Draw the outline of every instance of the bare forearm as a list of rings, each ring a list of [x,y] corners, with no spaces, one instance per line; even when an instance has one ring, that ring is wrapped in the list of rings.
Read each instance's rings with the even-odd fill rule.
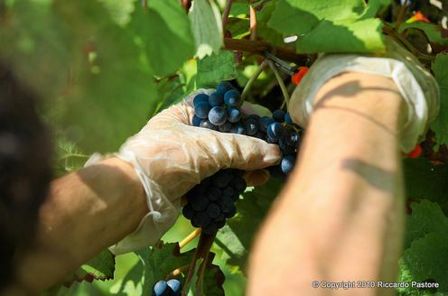
[[[250,287],[251,295],[268,295],[268,286],[259,285],[263,269],[268,254],[289,254],[284,258],[275,256],[280,277],[264,283],[287,282],[301,291],[308,289],[314,294],[328,292],[324,290],[311,290],[311,280],[395,280],[397,262],[401,247],[403,220],[401,172],[398,138],[399,115],[401,99],[392,81],[385,78],[360,74],[344,74],[327,83],[318,94],[318,102],[307,130],[307,134],[296,169],[268,219],[259,238],[253,259],[251,271],[254,277]],[[364,293],[377,293],[371,290]],[[270,237],[275,237],[274,243]]]
[[[51,185],[51,191],[49,196],[40,211],[39,224],[36,244],[23,260],[19,270],[20,284],[33,291],[45,288],[63,279],[71,271],[94,256],[103,249],[116,242],[134,230],[147,211],[143,189],[131,166],[120,160],[112,158],[56,180]]]

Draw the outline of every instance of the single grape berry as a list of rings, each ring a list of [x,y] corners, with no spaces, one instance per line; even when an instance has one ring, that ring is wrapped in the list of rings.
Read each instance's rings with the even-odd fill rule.
[[[282,128],[283,129],[280,123],[276,122],[274,122],[268,126],[267,131],[268,138],[274,141],[278,141],[281,136],[282,132]]]
[[[216,88],[216,92],[221,95],[223,96],[226,92],[232,89],[233,89],[233,87],[231,83],[227,81],[222,81]]]
[[[183,216],[188,219],[191,219],[193,217],[194,211],[191,205],[192,204],[187,204],[187,205],[183,207],[182,212]]]
[[[195,115],[194,114],[192,121],[193,126],[199,127],[201,122],[202,122],[202,119],[198,117]]]
[[[206,119],[208,118],[208,114],[211,108],[210,104],[208,102],[201,102],[195,105],[194,106],[195,115],[200,118],[202,119]]]
[[[221,212],[221,211],[220,207],[216,204],[215,203],[211,203],[207,208],[206,211],[207,215],[211,218],[217,218]]]
[[[227,121],[228,122],[226,122],[218,127],[218,129],[220,132],[229,133],[231,131],[232,127],[232,123],[231,123]]]
[[[231,130],[231,133],[245,135],[246,133],[245,127],[240,123],[238,123],[234,125]]]
[[[242,177],[237,177],[239,178],[234,178],[231,183],[234,189],[238,192],[242,192],[246,189],[247,185],[245,181]]]
[[[204,120],[200,123],[200,127],[213,130],[218,130],[218,127],[213,124],[208,120]]]
[[[202,211],[206,209],[209,203],[209,200],[198,195],[196,195],[191,197],[187,196],[188,199],[189,197],[189,202],[190,202],[192,207],[194,211]]]
[[[285,112],[282,110],[278,109],[273,112],[272,116],[274,120],[281,123],[285,121],[284,120]]]
[[[223,105],[224,101],[223,96],[217,92],[215,92],[210,95],[208,100],[209,104],[213,107],[215,106],[219,106]]]
[[[291,155],[288,155],[284,157],[283,158],[280,165],[282,172],[287,175],[293,170],[295,162],[295,156]]]
[[[274,119],[271,118],[266,116],[264,116],[259,119],[260,125],[260,130],[265,133],[267,132],[267,129],[269,125],[275,122]]]
[[[214,125],[219,126],[225,123],[227,119],[227,114],[226,109],[220,106],[215,106],[209,111],[208,116],[208,120]]]
[[[171,289],[175,295],[180,295],[182,287],[182,286],[181,282],[177,279],[171,279],[167,281],[167,284]]]
[[[240,96],[239,92],[233,89],[231,89],[224,94],[224,103],[230,107],[234,107],[239,106],[240,102]]]
[[[201,94],[196,95],[193,100],[193,106],[195,107],[200,104],[203,103],[208,103],[209,99],[209,96],[206,94],[201,93]]]
[[[255,136],[257,133],[259,129],[259,122],[258,118],[250,117],[244,121],[244,125],[246,132],[247,135],[251,136]]]
[[[207,198],[211,201],[215,201],[219,199],[222,194],[222,192],[214,183],[213,186],[209,186],[207,194]],[[215,181],[215,178],[213,178],[214,180],[212,181]]]
[[[228,109],[228,121],[232,123],[236,123],[240,121],[241,117],[241,112],[238,108],[234,107],[232,107]]]

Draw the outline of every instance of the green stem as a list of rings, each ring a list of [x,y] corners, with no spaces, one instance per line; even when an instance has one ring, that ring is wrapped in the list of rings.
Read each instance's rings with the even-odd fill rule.
[[[251,76],[249,80],[246,84],[242,92],[241,99],[243,101],[245,100],[253,84],[266,67],[267,65],[267,60],[264,60],[258,68],[256,72]]]
[[[284,101],[281,108],[285,108],[284,107],[286,103],[286,108],[288,108],[289,100],[289,94],[281,76],[278,71],[274,64],[269,60],[266,61],[274,73],[278,83],[281,89],[284,99]]]
[[[403,19],[405,15],[409,0],[405,0],[405,1],[401,7],[400,8],[399,15],[398,13],[397,19],[395,25],[395,29],[398,30],[401,25],[403,21]]]

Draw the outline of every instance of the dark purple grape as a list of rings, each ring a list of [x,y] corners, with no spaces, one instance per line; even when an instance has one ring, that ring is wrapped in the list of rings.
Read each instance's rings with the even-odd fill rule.
[[[201,102],[194,106],[195,115],[200,118],[202,119],[206,119],[208,118],[208,114],[211,108],[210,104],[208,102]]]
[[[208,120],[204,120],[200,123],[200,127],[213,130],[218,130],[218,127],[213,124],[209,121]]]
[[[231,187],[226,187],[223,191],[222,193],[223,197],[228,197],[233,198],[233,197],[235,194],[235,190]]]
[[[259,129],[259,121],[257,118],[253,118],[253,117],[251,118],[247,118],[244,122],[244,126],[246,130],[246,134],[250,136],[255,136],[257,133]]]
[[[216,92],[222,95],[222,96],[228,91],[232,89],[233,89],[233,87],[231,83],[227,81],[222,81],[216,88]]]
[[[246,133],[245,127],[240,123],[238,123],[234,125],[231,130],[231,133],[245,135]]]
[[[216,204],[214,203],[210,203],[206,210],[206,214],[211,218],[217,218],[221,212],[221,208]]]
[[[293,170],[295,163],[296,158],[292,155],[286,155],[288,156],[284,156],[281,162],[280,166],[283,173],[287,175]]]
[[[280,165],[276,165],[276,166],[269,167],[268,170],[271,176],[277,178],[284,178],[285,175],[284,174],[281,169]]]
[[[237,177],[232,180],[231,184],[236,191],[238,192],[242,192],[246,189],[247,185],[245,181],[242,177]]]
[[[193,104],[194,108],[200,104],[204,103],[208,103],[209,99],[209,96],[206,94],[201,93],[201,94],[196,95],[193,100]]]
[[[288,140],[289,144],[293,147],[297,149],[299,147],[300,141],[300,137],[298,133],[294,131],[289,135]]]
[[[225,188],[231,182],[234,177],[233,176],[230,172],[226,170],[222,170],[215,175],[212,182],[214,186],[218,187],[219,188]]]
[[[274,141],[278,141],[281,136],[283,128],[281,124],[277,122],[274,122],[268,126],[267,131],[268,138]]]
[[[275,122],[274,119],[271,118],[266,116],[262,116],[259,121],[260,123],[260,129],[261,131],[266,133],[269,125]]]
[[[222,193],[222,192],[219,188],[214,186],[210,186],[208,189],[209,191],[207,193],[207,197],[210,201],[214,201],[219,199],[221,197]]]
[[[219,126],[225,123],[227,119],[227,114],[226,109],[220,106],[216,106],[212,108],[211,109],[208,114],[208,120],[214,125]]]
[[[193,217],[194,211],[190,203],[187,204],[187,205],[183,207],[182,212],[183,216],[188,219],[190,220]]]
[[[200,118],[195,115],[194,114],[192,121],[193,126],[199,127],[201,122],[202,122],[203,119]]]
[[[241,117],[241,112],[238,108],[234,107],[230,107],[228,111],[228,121],[232,123],[236,123],[240,121]]]
[[[234,216],[236,214],[237,210],[234,204],[234,203],[231,204],[222,208],[224,214],[226,218],[230,218]]]
[[[208,100],[209,104],[213,107],[215,106],[219,106],[223,105],[224,101],[223,97],[220,93],[216,92],[215,92],[210,95]]]
[[[284,120],[285,112],[282,110],[278,109],[273,112],[272,116],[274,120],[281,123],[285,121]]]
[[[224,94],[224,101],[227,106],[231,107],[235,107],[239,106],[241,101],[240,94],[239,92],[233,89],[231,89]]]
[[[194,196],[190,201],[190,203],[194,211],[202,211],[206,209],[209,203],[209,201],[208,199],[203,197],[204,196]]]
[[[223,218],[222,219],[218,219],[218,217],[215,221],[216,227],[219,229],[223,227],[224,227],[225,223],[226,223],[226,219],[224,215],[223,214]]]
[[[192,225],[195,227],[201,227],[211,222],[211,217],[205,212],[195,212],[191,220]]]
[[[221,124],[218,128],[218,130],[221,132],[228,133],[230,132],[232,128],[232,124],[231,123],[227,121],[227,122],[222,125]]]
[[[175,296],[180,296],[181,291],[182,287],[182,286],[181,282],[177,279],[171,279],[167,281],[167,285],[170,287],[173,292]]]

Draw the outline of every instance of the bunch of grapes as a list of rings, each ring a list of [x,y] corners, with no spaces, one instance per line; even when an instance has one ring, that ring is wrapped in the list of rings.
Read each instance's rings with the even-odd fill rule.
[[[153,288],[153,296],[180,296],[181,294],[181,286],[182,286],[180,281],[176,279],[171,279],[167,281],[161,280],[156,283]]]
[[[291,172],[294,166],[302,132],[293,124],[289,114],[281,110],[274,111],[272,117],[265,116],[261,117],[255,114],[247,115],[243,114],[240,108],[242,102],[240,93],[228,82],[221,82],[214,91],[209,95],[202,93],[194,96],[193,103],[195,114],[192,121],[194,126],[211,129],[222,132],[240,134],[259,138],[268,142],[278,144],[283,154],[281,162],[278,166],[269,169],[274,176],[286,176]],[[235,203],[246,187],[241,171],[231,169],[223,170],[204,180],[187,193],[188,204],[183,208],[183,215],[190,220],[193,226],[202,228],[203,232],[207,234],[214,234],[225,225],[226,219],[233,217],[236,213]]]
[[[187,193],[188,204],[183,209],[183,215],[190,220],[194,227],[201,227],[204,233],[212,235],[225,225],[226,219],[233,217],[236,213],[236,208],[235,203],[238,199],[240,194],[246,189],[246,183],[242,176],[242,171],[230,169],[220,171],[214,175],[204,180]]]

